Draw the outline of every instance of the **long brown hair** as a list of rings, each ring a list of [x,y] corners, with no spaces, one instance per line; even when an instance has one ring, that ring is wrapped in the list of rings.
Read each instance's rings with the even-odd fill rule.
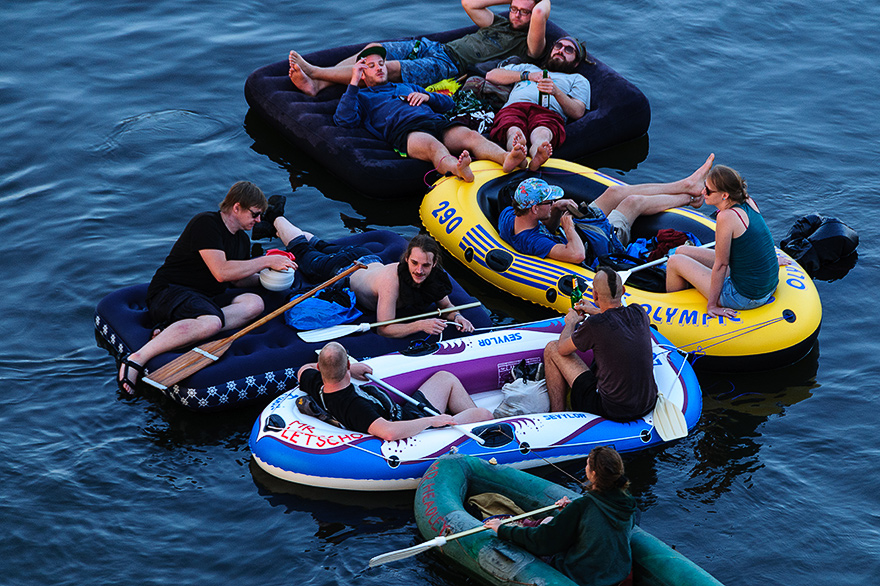
[[[596,476],[588,490],[603,493],[613,490],[626,490],[629,485],[629,481],[625,474],[623,459],[615,449],[609,446],[601,446],[593,449],[587,457],[587,463]]]
[[[747,186],[746,182],[737,171],[729,167],[722,165],[716,165],[708,172],[707,179],[711,181],[715,188],[715,190],[728,193],[730,199],[737,203],[744,203],[749,196],[747,192]]]

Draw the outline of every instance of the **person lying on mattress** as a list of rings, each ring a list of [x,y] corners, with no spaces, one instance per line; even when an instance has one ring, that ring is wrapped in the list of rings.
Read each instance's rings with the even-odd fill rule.
[[[520,253],[576,264],[583,263],[587,255],[584,243],[576,232],[574,218],[569,210],[578,208],[574,201],[562,198],[564,194],[562,188],[550,185],[542,179],[530,178],[520,183],[514,192],[512,205],[505,208],[499,215],[498,230],[501,237]],[[625,249],[629,242],[632,223],[641,215],[651,215],[667,209],[689,205],[697,209],[703,202],[703,184],[715,158],[712,153],[700,168],[687,177],[674,182],[630,185],[622,184],[610,186],[584,210],[595,217],[589,222],[599,230],[584,230],[584,236],[590,239],[591,251],[595,257]]]
[[[439,265],[441,250],[436,241],[428,235],[420,234],[412,238],[400,261],[386,264],[368,248],[357,246],[342,247],[330,244],[295,226],[283,216],[279,216],[271,223],[260,223],[254,229],[254,239],[278,236],[289,251],[296,257],[300,272],[309,282],[324,282],[360,259],[368,268],[354,272],[348,279],[358,304],[364,309],[376,312],[377,321],[394,320],[399,314],[411,315],[454,306],[448,297],[453,289],[448,275]],[[473,332],[474,326],[461,312],[455,311],[438,318],[429,318],[411,322],[384,325],[377,328],[381,335],[392,338],[402,338],[421,331],[431,335],[440,335],[451,320],[463,332]]]
[[[413,84],[388,82],[384,47],[376,45],[362,51],[353,69],[351,82],[340,99],[333,120],[339,127],[354,128],[363,126],[374,136],[387,142],[400,153],[417,159],[431,162],[440,174],[450,173],[470,183],[475,179],[470,167],[471,153],[476,158],[496,161],[507,172],[519,167],[527,157],[525,147],[520,144],[508,151],[460,123],[451,121],[440,114],[451,109],[454,104],[451,97],[425,90]],[[362,89],[357,85],[362,78],[367,86]]]
[[[388,52],[387,61],[389,80],[425,87],[445,79],[456,78],[466,74],[469,68],[479,63],[497,61],[511,56],[538,59],[544,51],[546,43],[546,25],[551,9],[550,0],[462,0],[462,5],[468,15],[480,29],[444,44],[424,38],[382,43]],[[360,54],[349,57],[332,67],[318,67],[311,64],[295,51],[289,53],[289,76],[294,85],[304,93],[313,96],[331,84],[346,84],[352,76],[352,68],[360,58]],[[493,6],[510,4],[509,19],[495,14],[489,8]]]
[[[622,459],[613,447],[601,446],[593,449],[587,457],[585,475],[590,484],[586,493],[572,502],[566,496],[555,503],[563,509],[549,521],[533,527],[517,527],[510,524],[501,524],[498,518],[489,518],[483,524],[497,533],[498,537],[516,544],[537,556],[553,556],[549,563],[576,583],[603,586],[631,585],[632,561],[631,536],[635,525],[636,501],[627,491],[629,484]]]
[[[330,342],[321,349],[317,362],[304,365],[298,371],[299,387],[321,405],[347,429],[361,433],[368,433],[387,441],[397,440],[413,436],[428,428],[490,420],[494,416],[486,409],[477,407],[456,376],[446,371],[438,371],[427,380],[411,396],[441,415],[431,416],[419,407],[407,402],[389,411],[383,404],[357,391],[351,380],[352,376],[360,380],[367,380],[364,374],[371,374],[372,370],[368,365],[361,363],[350,364],[347,352],[343,346],[336,342]]]
[[[117,382],[121,391],[133,394],[138,375],[143,374],[143,365],[159,354],[208,338],[221,331],[239,328],[263,312],[264,305],[261,297],[253,293],[244,293],[232,297],[224,293],[229,286],[242,287],[255,286],[259,283],[258,273],[266,267],[281,271],[298,265],[286,256],[270,255],[251,258],[251,243],[245,231],[251,230],[262,216],[266,216],[270,205],[260,188],[246,180],[233,184],[220,206],[219,211],[199,213],[190,221],[153,277],[148,289],[146,302],[150,317],[156,329],[151,340],[138,350],[121,358]],[[283,197],[272,196],[280,199],[280,208],[272,207],[271,214],[283,212]]]
[[[693,285],[707,298],[707,313],[712,316],[735,317],[738,310],[746,310],[762,306],[770,300],[778,285],[779,265],[791,263],[787,258],[777,255],[771,234],[753,199],[748,195],[746,183],[738,173],[729,167],[719,165],[711,170],[705,180],[702,195],[707,203],[719,209],[716,219],[716,242],[714,250],[684,246],[676,247],[667,264],[666,291],[678,291]]]
[[[565,141],[565,125],[568,120],[577,120],[584,116],[590,105],[590,85],[588,80],[576,71],[586,57],[586,51],[581,42],[574,37],[566,36],[556,41],[541,66],[525,63],[507,65],[490,71],[485,75],[488,81],[501,85],[515,84],[506,103],[496,115],[489,136],[500,144],[506,144],[509,150],[518,142],[527,145],[531,159],[528,166],[529,170],[536,171],[552,156],[552,151]],[[546,107],[539,103],[541,93],[547,94],[549,101]],[[542,78],[542,70],[549,71],[549,77]]]
[[[549,342],[544,351],[545,376],[551,411],[564,411],[566,402],[566,391],[571,388],[570,401],[572,410],[591,413],[619,422],[631,421],[645,415],[655,408],[658,392],[653,373],[653,357],[649,318],[644,308],[638,304],[623,306],[622,299],[625,289],[619,275],[610,268],[601,267],[595,275],[592,286],[592,304],[583,298],[566,314],[564,327],[557,341]],[[575,351],[593,350],[593,364],[589,367]]]

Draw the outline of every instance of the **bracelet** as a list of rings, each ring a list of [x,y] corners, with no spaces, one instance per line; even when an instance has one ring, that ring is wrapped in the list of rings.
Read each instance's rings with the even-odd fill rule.
[[[525,71],[521,72],[521,81],[528,81],[530,73],[528,71]]]
[[[451,321],[455,321],[455,318],[460,315],[461,315],[461,313],[457,311],[454,312],[448,316],[448,319]]]

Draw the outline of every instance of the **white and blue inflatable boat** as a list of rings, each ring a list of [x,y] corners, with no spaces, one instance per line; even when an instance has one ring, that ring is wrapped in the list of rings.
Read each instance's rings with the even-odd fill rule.
[[[520,415],[460,426],[485,440],[482,445],[453,428],[429,429],[411,438],[386,442],[374,436],[350,431],[304,413],[308,397],[298,387],[279,396],[261,413],[251,432],[249,443],[256,464],[268,473],[283,480],[311,486],[362,491],[413,490],[428,467],[439,457],[450,452],[466,454],[524,469],[584,457],[597,445],[612,445],[620,452],[630,452],[663,443],[653,423],[653,412],[635,421],[619,423],[585,412],[538,413]],[[395,353],[366,360],[376,377],[409,395],[439,369],[456,373],[477,405],[493,411],[502,401],[502,385],[510,379],[513,367],[525,360],[527,365],[542,361],[545,344],[557,339],[563,325],[562,317],[537,323],[445,341],[431,355],[411,356]],[[659,389],[683,414],[688,428],[694,428],[702,411],[702,395],[695,373],[684,356],[661,335],[652,330],[654,374]],[[588,364],[591,360],[590,352],[583,356]]]

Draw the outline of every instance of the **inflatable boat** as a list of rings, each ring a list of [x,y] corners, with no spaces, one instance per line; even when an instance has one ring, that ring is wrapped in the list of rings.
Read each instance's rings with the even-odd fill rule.
[[[622,182],[592,169],[552,158],[539,173],[518,172],[507,175],[494,163],[484,161],[474,162],[475,182],[466,183],[454,178],[442,178],[424,198],[420,210],[421,219],[428,232],[455,257],[485,280],[514,295],[565,313],[570,307],[570,296],[575,285],[588,295],[594,272],[583,266],[520,254],[501,239],[496,228],[498,216],[509,203],[511,189],[528,176],[540,176],[549,183],[563,188],[566,197],[579,201],[591,201],[603,193],[608,186]],[[624,303],[639,303],[645,308],[654,326],[677,347],[699,357],[694,363],[696,369],[716,370],[769,369],[792,363],[806,355],[814,345],[821,324],[822,310],[820,300],[812,279],[797,263],[779,267],[779,285],[771,302],[759,308],[738,312],[736,319],[715,318],[706,313],[706,300],[695,288],[666,294],[663,273],[653,283],[635,271],[627,282]],[[653,238],[661,229],[668,228],[690,233],[703,243],[714,242],[714,220],[691,208],[678,208],[638,219],[632,227],[632,239]]]
[[[296,384],[296,371],[303,364],[314,361],[317,352],[326,342],[307,343],[297,335],[297,331],[287,324],[282,315],[236,340],[220,360],[161,392],[185,408],[196,411],[219,411],[256,403],[264,405]],[[151,338],[152,326],[145,303],[148,284],[142,284],[121,289],[108,295],[98,303],[95,315],[96,340],[117,359],[142,346]],[[422,336],[394,339],[383,337],[374,329],[339,339],[355,358],[365,358],[403,349]],[[398,260],[406,247],[407,241],[397,234],[387,231],[371,231],[336,240],[341,245],[359,245],[370,249],[387,263]],[[278,291],[258,290],[266,305],[266,314],[287,303],[294,291],[303,292],[312,288],[314,284],[304,283],[298,272],[292,290]],[[491,321],[485,309],[478,307],[464,310],[464,315],[477,327],[490,327]],[[476,301],[453,280],[453,293],[449,296],[455,306]],[[147,371],[153,371],[181,355],[179,351],[159,355],[147,364]],[[361,321],[371,323],[376,321],[374,314],[365,313]],[[220,333],[216,338],[226,338],[235,332],[229,331]],[[448,327],[445,336],[457,335]],[[154,389],[139,382],[139,388]]]
[[[486,493],[497,493],[509,498],[524,511],[531,511],[553,504],[565,495],[572,500],[581,497],[580,493],[508,466],[494,465],[469,456],[456,455],[441,457],[431,465],[420,482],[415,497],[414,511],[418,529],[424,538],[429,539],[479,528],[483,524],[467,510],[466,503],[471,496]],[[488,530],[451,540],[434,551],[484,583],[500,586],[515,584],[540,584],[548,586],[576,586],[576,583],[547,563],[517,546],[496,537],[492,531]],[[631,536],[633,583],[640,586],[721,586],[720,582],[690,560],[636,525]]]
[[[503,417],[490,421],[458,426],[485,441],[483,445],[454,428],[429,429],[411,438],[386,442],[374,436],[345,430],[309,413],[307,395],[297,388],[273,400],[254,423],[249,442],[255,462],[266,472],[283,480],[319,487],[366,491],[414,489],[428,466],[441,455],[451,452],[468,454],[525,469],[586,456],[594,446],[612,444],[620,452],[639,450],[662,443],[653,423],[653,412],[632,422],[620,423],[582,412],[536,413]],[[408,395],[438,370],[446,370],[457,375],[477,405],[494,412],[502,401],[502,385],[511,378],[513,367],[523,361],[528,365],[541,362],[547,342],[558,339],[564,321],[559,318],[528,325],[472,335],[440,343],[432,354],[417,356],[395,353],[364,361],[372,367],[374,376]],[[653,331],[654,374],[659,390],[683,413],[688,429],[696,425],[702,410],[702,396],[697,378],[684,355]],[[592,356],[584,356],[588,364]]]
[[[426,189],[424,178],[432,167],[428,162],[399,156],[386,142],[374,137],[364,128],[347,129],[335,126],[333,116],[339,99],[345,89],[342,85],[325,89],[314,98],[297,90],[288,77],[289,63],[285,60],[258,68],[249,76],[245,85],[245,97],[251,109],[295,146],[308,154],[355,189],[368,196],[383,199],[420,196]],[[650,105],[641,91],[601,61],[589,56],[596,65],[582,65],[578,71],[590,80],[592,97],[588,112],[581,118],[566,125],[567,141],[556,150],[556,156],[572,160],[642,136],[647,132],[650,121]],[[306,54],[304,58],[315,65],[328,66],[354,55],[373,39],[366,38],[363,42]],[[433,40],[447,42],[476,30],[475,25],[464,28],[424,36]],[[548,46],[567,33],[551,22],[547,23]]]

